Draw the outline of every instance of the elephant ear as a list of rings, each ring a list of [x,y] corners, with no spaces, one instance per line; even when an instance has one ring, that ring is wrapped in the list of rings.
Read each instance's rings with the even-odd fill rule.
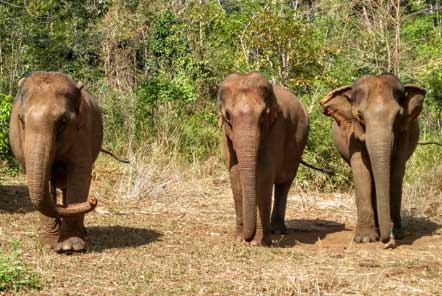
[[[405,85],[405,97],[406,99],[403,106],[406,111],[407,116],[410,122],[416,119],[417,119],[420,114],[422,110],[424,100],[426,92],[423,88],[413,85]]]
[[[84,85],[80,80],[76,85],[79,92],[78,100],[76,103],[77,123],[77,129],[81,129],[86,123],[87,117],[86,118],[87,108],[87,103],[85,99],[85,97],[90,95],[84,90]]]
[[[21,78],[18,82],[18,88],[21,88],[22,87],[24,82],[26,79],[27,78]]]
[[[26,79],[26,76],[25,78],[21,78],[18,82],[18,90],[17,94],[16,99],[19,99],[21,103],[23,103],[24,97],[24,91],[23,86]]]
[[[279,112],[281,111],[280,107],[276,101],[275,102],[271,108],[270,107],[270,112],[269,116],[270,124],[271,124],[275,121],[277,117]]]
[[[221,128],[222,130],[223,122],[222,115],[219,113],[218,114],[218,128]]]
[[[269,120],[269,127],[273,124],[281,110],[276,98],[275,90],[273,84],[269,83],[269,87],[264,90],[268,93],[263,96],[266,98],[267,102],[270,106],[270,107],[267,112],[268,112]]]
[[[352,128],[351,97],[351,86],[344,86],[334,90],[324,97],[320,102],[324,109],[324,114],[328,116],[332,116],[334,118],[338,125],[345,129],[346,131],[351,132]]]

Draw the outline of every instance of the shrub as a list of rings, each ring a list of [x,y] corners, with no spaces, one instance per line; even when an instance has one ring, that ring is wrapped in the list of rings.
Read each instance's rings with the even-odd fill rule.
[[[39,276],[34,272],[30,270],[27,264],[23,260],[20,255],[18,248],[18,242],[14,241],[10,241],[11,250],[11,254],[7,255],[0,249],[0,291],[15,291],[31,289],[41,290],[42,286]]]
[[[4,161],[8,159],[9,154],[8,137],[8,131],[10,115],[11,110],[12,106],[12,99],[10,95],[0,94],[0,160]]]

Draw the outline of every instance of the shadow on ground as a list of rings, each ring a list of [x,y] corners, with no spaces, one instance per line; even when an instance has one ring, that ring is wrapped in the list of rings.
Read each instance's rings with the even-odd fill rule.
[[[345,224],[339,223],[334,221],[318,219],[296,219],[285,222],[288,230],[286,235],[280,237],[278,244],[279,247],[292,247],[298,243],[305,244],[315,244],[319,239],[323,240],[327,235],[338,232],[344,231],[348,231],[350,229],[346,229]]]
[[[402,217],[402,222],[404,226],[404,231],[405,237],[401,240],[396,240],[396,243],[398,246],[403,245],[411,245],[417,240],[423,237],[427,236],[431,236],[435,234],[438,230],[442,228],[442,225],[432,221],[425,217],[415,217],[406,215]]]
[[[27,186],[23,185],[0,185],[0,213],[3,212],[26,213],[31,212],[35,210],[31,203],[28,192]]]
[[[101,252],[105,250],[117,248],[136,247],[146,245],[152,242],[159,240],[162,234],[154,230],[142,228],[136,228],[120,226],[100,226],[96,227],[87,227],[89,245],[88,249],[92,252]]]

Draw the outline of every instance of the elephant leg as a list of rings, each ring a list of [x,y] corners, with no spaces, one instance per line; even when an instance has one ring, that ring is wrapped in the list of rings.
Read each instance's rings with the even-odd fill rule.
[[[236,217],[236,222],[235,239],[239,241],[243,241],[243,220],[242,197],[242,190],[240,180],[239,169],[238,165],[234,165],[229,169],[230,181],[234,200]]]
[[[257,205],[258,209],[257,222],[257,226],[255,236],[251,244],[254,245],[260,245],[271,246],[271,230],[270,223],[271,203],[273,184],[272,180],[274,179],[269,176],[260,176],[257,180]]]
[[[85,237],[86,233],[84,225],[84,214],[73,217],[69,217],[63,218],[63,222],[61,228],[59,241],[56,247],[56,251],[68,253],[73,252],[83,252],[86,248]],[[66,192],[64,198],[68,204],[83,202],[87,200],[91,179],[91,171],[89,165],[89,169],[73,168],[68,169],[68,175]]]
[[[39,215],[40,221],[40,241],[41,245],[45,248],[51,249],[55,248],[58,242],[60,234],[61,222],[60,218],[54,218],[46,216],[40,213]],[[51,197],[56,203],[57,197],[56,188],[52,181],[50,184],[50,191]]]
[[[287,234],[287,229],[285,225],[285,215],[287,200],[288,193],[291,186],[293,180],[289,180],[291,181],[281,184],[275,184],[274,195],[274,204],[271,219],[271,229],[274,234]]]
[[[390,196],[390,200],[391,218],[393,223],[392,234],[395,239],[402,239],[404,236],[401,223],[401,208],[402,190],[403,180],[405,172],[405,161],[402,162],[398,160],[393,162],[393,167],[391,179]]]
[[[390,213],[393,226],[392,229],[392,236],[396,239],[402,239],[404,236],[401,220],[401,205],[402,195],[403,179],[405,174],[406,164],[407,161],[411,156],[417,145],[419,137],[419,129],[417,124],[410,129],[412,130],[408,133],[403,133],[399,135],[395,147],[395,152],[392,161],[391,169],[390,192]]]
[[[355,232],[354,241],[358,243],[366,243],[375,241],[379,239],[379,235],[376,228],[374,210],[372,203],[372,179],[369,168],[368,159],[364,160],[362,153],[359,151],[353,153],[350,161],[352,170],[355,187],[355,195],[357,211],[357,223]]]
[[[374,182],[372,182],[371,191],[371,201],[374,214],[375,227],[378,229],[379,227],[379,223],[377,210],[376,201],[376,193],[375,186]]]

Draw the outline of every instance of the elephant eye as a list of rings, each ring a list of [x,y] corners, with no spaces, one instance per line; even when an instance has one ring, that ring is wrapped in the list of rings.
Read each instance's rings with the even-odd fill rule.
[[[62,115],[64,116],[62,116],[58,119],[58,123],[59,125],[63,125],[66,124],[67,120],[66,116]]]
[[[22,125],[23,129],[25,124],[24,121],[24,116],[21,114],[18,115],[19,120]]]
[[[57,132],[56,137],[58,138],[60,136],[64,129],[66,125],[67,121],[67,117],[64,115],[57,119],[57,125],[56,130],[57,128],[56,134]]]
[[[363,121],[364,119],[363,113],[359,110],[357,114],[358,114],[358,116],[359,120]]]
[[[231,121],[231,117],[229,112],[227,111],[225,111],[225,118],[227,122],[230,122]]]

